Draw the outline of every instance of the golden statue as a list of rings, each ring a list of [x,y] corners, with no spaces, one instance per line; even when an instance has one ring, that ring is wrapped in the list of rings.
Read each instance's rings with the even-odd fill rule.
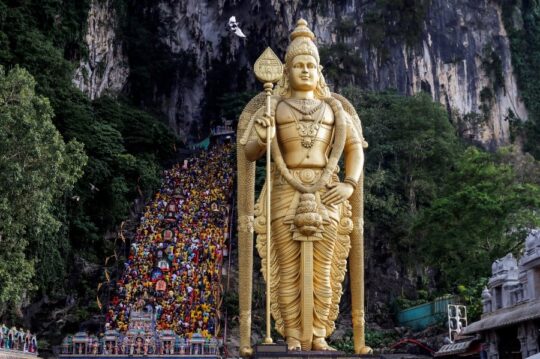
[[[322,75],[318,50],[314,42],[315,36],[307,26],[307,21],[300,19],[291,35],[291,42],[287,49],[283,74],[271,96],[272,84],[266,80],[267,97],[263,92],[252,99],[241,114],[238,126],[238,215],[240,302],[240,355],[250,356],[252,275],[253,267],[253,232],[257,232],[257,248],[262,259],[262,271],[269,287],[268,303],[278,332],[284,336],[289,350],[335,350],[327,344],[326,339],[334,331],[348,258],[350,265],[354,343],[356,354],[367,354],[372,350],[365,346],[364,332],[363,263],[363,148],[367,146],[363,138],[359,117],[353,107],[345,98],[330,92]],[[266,154],[272,161],[264,187],[254,206],[255,161],[266,153],[268,147],[272,152]],[[270,79],[276,71],[271,58],[266,57],[262,65],[256,63],[256,70],[268,63],[268,69],[261,77]],[[340,182],[338,162],[343,154],[345,162],[344,180]],[[266,237],[270,229],[271,233],[269,244]],[[268,329],[266,342],[271,343]]]

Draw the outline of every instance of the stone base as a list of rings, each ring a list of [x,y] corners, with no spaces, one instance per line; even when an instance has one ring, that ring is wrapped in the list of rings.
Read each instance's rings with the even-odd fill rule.
[[[308,352],[302,351],[297,351],[280,354],[278,353],[254,353],[252,359],[361,359],[365,358],[380,359],[430,359],[430,356],[404,354],[392,354],[370,355],[360,355],[348,354],[337,351],[327,352],[329,351],[312,351]]]
[[[258,344],[254,346],[255,355],[260,354],[285,354],[288,352],[287,345],[282,341],[278,341],[277,343],[269,344]]]
[[[38,355],[35,353],[30,353],[16,350],[2,349],[4,348],[0,349],[0,359],[39,359]]]
[[[151,354],[146,356],[141,354],[141,355],[136,354],[134,355],[108,355],[76,354],[62,354],[58,356],[61,359],[121,359],[126,358],[134,359],[132,358],[151,359],[222,359],[222,356],[212,355],[155,355]],[[32,359],[36,359],[35,357]]]
[[[363,356],[349,354],[339,351],[288,351],[287,347],[285,343],[279,343],[275,344],[259,344],[254,347],[255,351],[252,359],[345,359],[352,358],[350,359],[367,358],[381,358],[377,355],[361,355]]]

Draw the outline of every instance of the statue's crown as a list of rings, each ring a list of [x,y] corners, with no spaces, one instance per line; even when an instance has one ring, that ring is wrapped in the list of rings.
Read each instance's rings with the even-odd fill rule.
[[[285,60],[288,67],[296,55],[310,55],[314,57],[319,64],[320,60],[318,50],[314,42],[315,36],[313,32],[308,28],[306,20],[302,19],[297,21],[296,27],[293,31],[290,36],[291,42],[288,47],[286,53]]]

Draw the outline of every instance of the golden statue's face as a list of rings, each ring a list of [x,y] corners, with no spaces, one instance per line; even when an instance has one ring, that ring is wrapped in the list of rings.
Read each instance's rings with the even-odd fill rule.
[[[318,66],[315,58],[310,55],[297,55],[293,60],[291,66],[288,70],[289,82],[293,90],[302,91],[312,91],[316,89],[319,79],[319,75]]]

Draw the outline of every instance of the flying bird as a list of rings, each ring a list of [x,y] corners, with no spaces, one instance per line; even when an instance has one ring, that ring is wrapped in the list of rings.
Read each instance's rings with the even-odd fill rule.
[[[236,35],[240,37],[245,38],[246,36],[239,27],[238,23],[236,20],[235,16],[231,16],[233,17],[230,17],[228,24],[230,31],[235,33]]]

